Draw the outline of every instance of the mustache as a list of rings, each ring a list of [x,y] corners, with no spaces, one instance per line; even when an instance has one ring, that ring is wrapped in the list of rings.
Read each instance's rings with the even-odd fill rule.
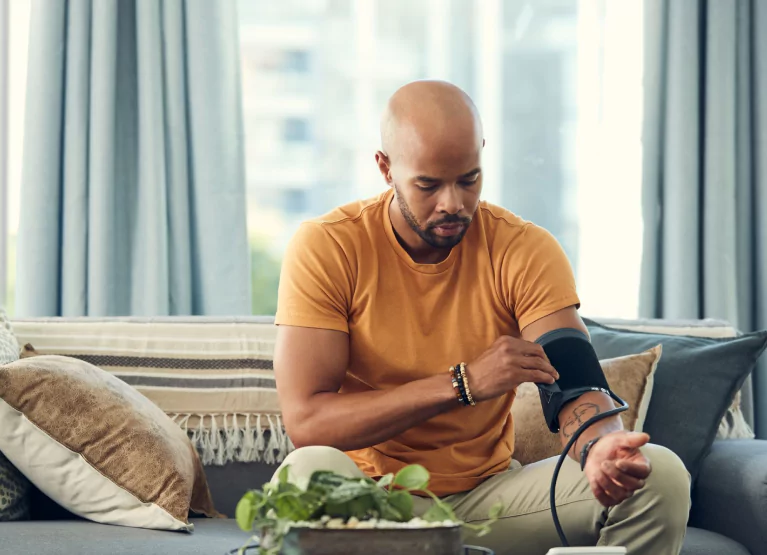
[[[443,225],[458,224],[462,224],[468,226],[471,222],[471,218],[454,215],[449,215],[436,222],[430,222],[427,227],[427,229],[432,229]]]

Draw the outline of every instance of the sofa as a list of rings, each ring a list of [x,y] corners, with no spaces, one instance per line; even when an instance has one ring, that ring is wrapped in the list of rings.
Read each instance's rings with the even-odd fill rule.
[[[692,493],[693,504],[683,555],[767,555],[767,441],[744,439],[716,439],[703,460]],[[190,515],[195,530],[191,533],[159,531],[97,524],[72,515],[36,489],[32,487],[30,520],[0,523],[0,554],[34,553],[38,555],[69,554],[91,555],[107,553],[115,555],[138,553],[146,555],[181,553],[188,555],[223,554],[246,543],[249,536],[239,529],[233,519],[207,519]],[[271,426],[266,432],[266,448],[273,456],[256,456],[254,460],[244,461],[201,452],[209,487],[218,510],[232,518],[236,504],[246,489],[259,486],[269,480],[290,442],[286,437],[279,437],[279,415],[264,420]],[[50,331],[74,324],[90,325],[90,332],[83,333],[76,339],[82,343],[97,329],[106,329],[110,324],[150,326],[160,325],[184,335],[185,326],[256,324],[271,327],[271,319],[254,317],[222,320],[201,318],[119,319],[44,319],[15,321],[14,328],[21,343],[30,342],[37,348],[49,338],[57,335]],[[708,321],[678,323],[663,321],[649,321],[650,325],[665,327],[683,326],[685,330],[710,328],[721,324]],[[743,413],[749,422],[751,391],[749,378],[742,389]],[[607,325],[626,327],[648,325],[648,321],[602,321]],[[47,351],[76,356],[83,350],[48,347]],[[189,429],[190,437],[200,438],[201,434]]]

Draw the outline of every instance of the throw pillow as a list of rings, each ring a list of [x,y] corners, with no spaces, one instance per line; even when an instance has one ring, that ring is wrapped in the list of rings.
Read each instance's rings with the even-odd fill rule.
[[[0,450],[46,495],[72,513],[97,522],[152,529],[191,530],[193,526],[188,519],[190,510],[208,516],[219,516],[214,509],[201,462],[185,433],[160,409],[137,391],[114,376],[84,361],[60,356],[34,356],[0,367]]]
[[[585,319],[595,350],[600,358],[608,358],[636,353],[658,344],[663,345],[663,356],[656,369],[653,393],[643,430],[651,435],[652,442],[669,448],[681,458],[695,481],[701,462],[711,448],[721,420],[767,345],[767,331],[756,332],[732,338],[716,338],[670,335],[613,329]]]
[[[29,516],[29,495],[30,485],[26,479],[8,460],[0,451],[0,521],[28,520]],[[10,326],[4,310],[0,309],[0,365],[7,364],[19,359],[19,346]]]
[[[668,320],[648,319],[632,320],[610,319],[599,319],[597,323],[612,328],[666,335],[680,335],[715,338],[729,338],[741,336],[740,331],[724,321],[711,319],[687,321],[683,320]],[[739,391],[736,395],[722,420],[720,422],[716,439],[754,439],[755,435],[744,414],[742,404],[742,391]],[[744,381],[744,386],[748,384]]]
[[[652,394],[654,373],[661,356],[662,347],[658,346],[641,354],[604,360],[600,362],[611,389],[620,397],[629,404],[629,410],[621,413],[624,429],[634,431],[642,431],[647,411]],[[559,455],[563,449],[558,435],[550,432],[543,417],[538,389],[534,384],[526,383],[519,387],[511,410],[514,422],[515,438],[514,459],[525,465]]]
[[[0,308],[0,364],[6,364],[18,360],[20,351],[20,346],[13,332],[5,311]]]

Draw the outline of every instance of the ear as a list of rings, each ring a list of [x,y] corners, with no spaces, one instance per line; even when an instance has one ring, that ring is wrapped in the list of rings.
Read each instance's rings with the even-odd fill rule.
[[[381,151],[377,151],[375,156],[377,164],[379,171],[384,178],[387,184],[391,186],[392,179],[390,169],[390,162],[388,156]]]

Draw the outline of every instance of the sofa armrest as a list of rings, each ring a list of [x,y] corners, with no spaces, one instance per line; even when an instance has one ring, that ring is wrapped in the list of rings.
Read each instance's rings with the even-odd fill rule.
[[[754,554],[761,553],[767,543],[767,440],[717,440],[703,463],[693,494],[693,506],[690,521],[690,525],[719,533],[740,542]]]

